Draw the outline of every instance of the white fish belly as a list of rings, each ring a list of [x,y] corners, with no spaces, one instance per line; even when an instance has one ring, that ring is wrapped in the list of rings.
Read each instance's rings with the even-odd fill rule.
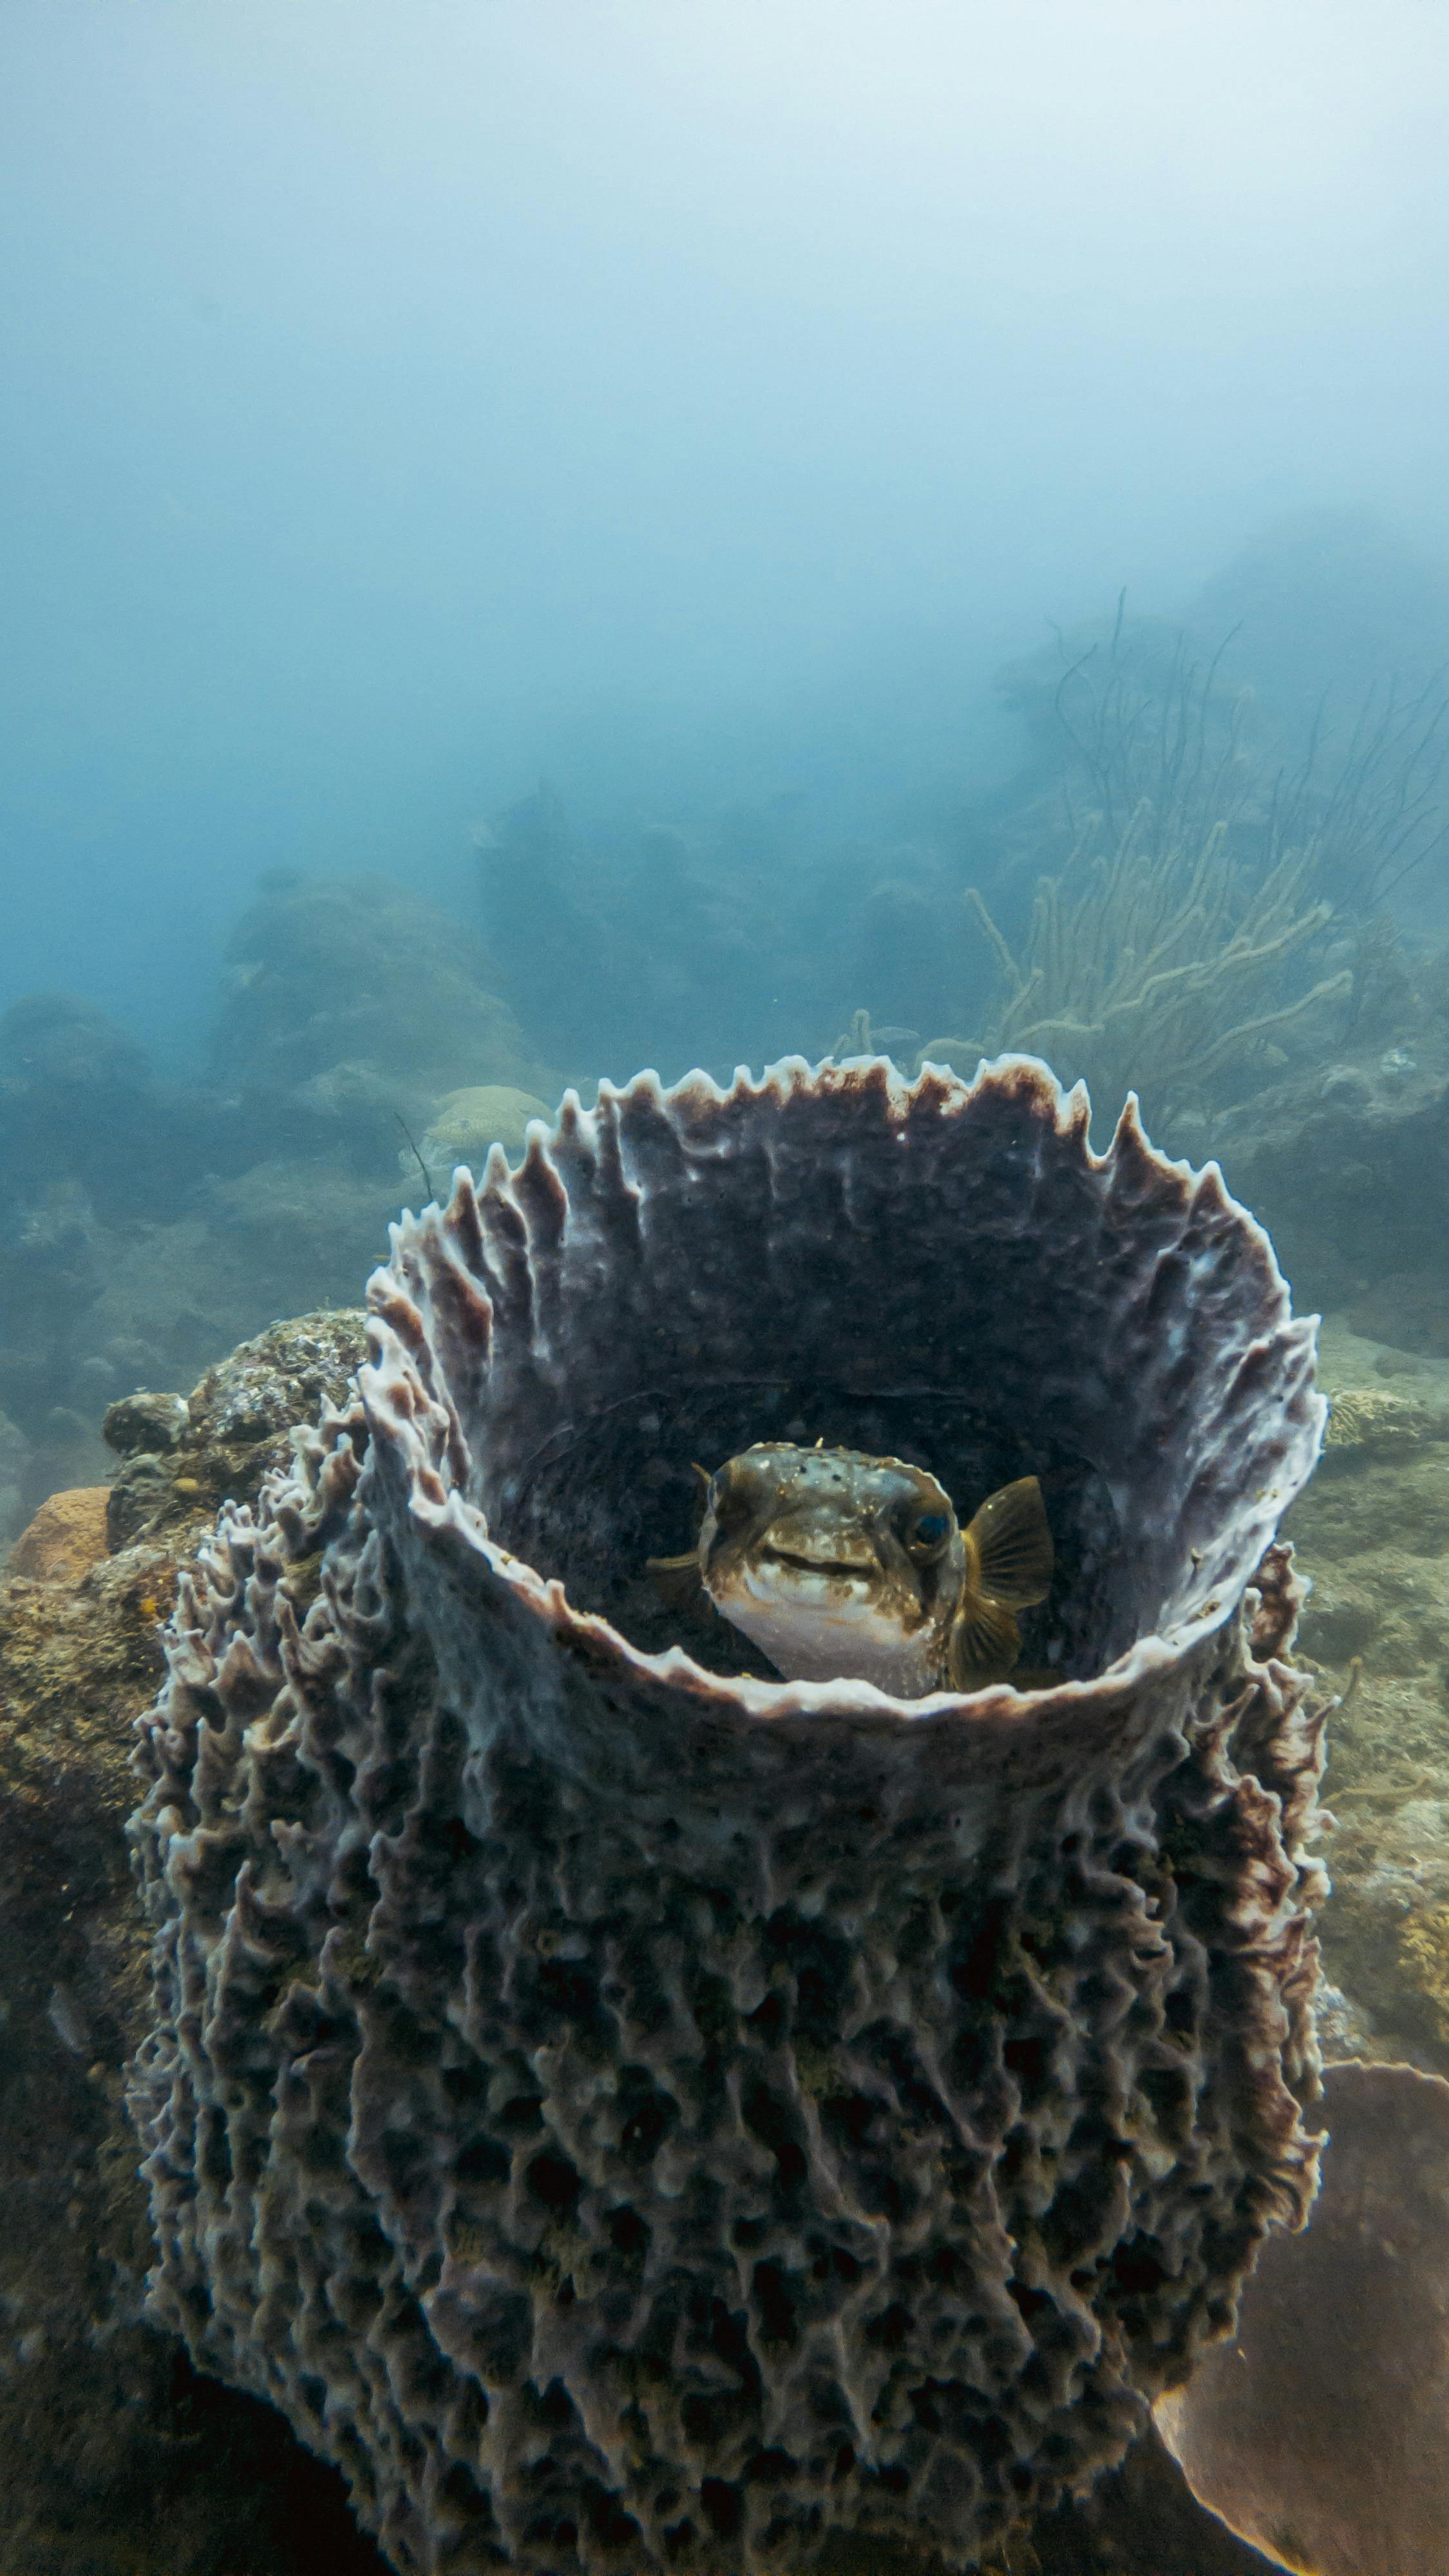
[[[723,1615],[754,1642],[785,1679],[818,1681],[847,1677],[866,1681],[897,1697],[917,1697],[936,1686],[929,1665],[929,1637],[906,1635],[896,1618],[881,1613],[868,1598],[842,1598],[838,1579],[811,1601],[802,1582],[789,1599],[763,1594],[752,1580],[747,1591],[716,1603]]]

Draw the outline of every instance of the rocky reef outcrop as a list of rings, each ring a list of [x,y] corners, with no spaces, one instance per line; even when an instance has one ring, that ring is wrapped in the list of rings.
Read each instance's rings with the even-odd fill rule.
[[[1435,1005],[1419,998],[1402,1016],[1400,1038],[1381,1028],[1377,1042],[1273,1089],[1215,1122],[1211,1142],[1235,1188],[1264,1213],[1285,1266],[1300,1288],[1367,1337],[1428,1354],[1449,1358],[1449,1038],[1442,965],[1420,960],[1420,976]]]
[[[184,1386],[275,1317],[348,1303],[386,1248],[388,1223],[403,1196],[418,1197],[418,1138],[445,1184],[454,1159],[483,1158],[498,1136],[513,1146],[555,1088],[493,990],[487,954],[464,928],[408,890],[375,876],[331,877],[282,872],[267,879],[231,937],[207,1080],[159,1081],[136,1042],[92,1006],[64,995],[29,995],[0,1016],[0,1216],[8,1251],[0,1276],[0,1553],[48,1492],[100,1482],[108,1471],[99,1428],[106,1406],[138,1385]]]
[[[361,1404],[332,1412],[251,1509],[228,1509],[181,1590],[135,1840],[156,1935],[154,2020],[133,2079],[159,2254],[151,2306],[205,2368],[269,2400],[344,2474],[394,2565],[417,2570],[855,2564],[851,2552],[957,2565],[1124,2454],[1153,2398],[1227,2322],[1264,2231],[1301,2218],[1312,2189],[1311,1822],[1319,1729],[1282,1654],[1295,1599],[1274,1526],[1313,1462],[1320,1426],[1309,1329],[1294,1323],[1267,1242],[1218,1184],[1155,1158],[1129,1116],[1105,1158],[1089,1151],[1086,1107],[1019,1062],[967,1086],[930,1073],[908,1091],[883,1064],[662,1093],[650,1078],[563,1115],[552,1143],[404,1228],[377,1283]],[[1026,1646],[1049,1686],[898,1704],[865,1687],[740,1677],[737,1638],[671,1645],[638,1573],[677,1534],[691,1469],[765,1435],[918,1455],[968,1498],[1029,1467],[1046,1491],[1062,1578]]]
[[[1333,1886],[1320,1926],[1328,1977],[1354,2000],[1354,2022],[1340,2031],[1332,2053],[1397,2058],[1449,2075],[1449,1419],[1449,1364],[1373,1342],[1335,1323],[1322,1330],[1322,1376],[1331,1404],[1322,1466],[1286,1522],[1312,1586],[1300,1630],[1300,1649],[1317,1670],[1319,1690],[1336,1697],[1325,1795],[1334,1825],[1324,1848]]]
[[[146,1398],[116,1427],[132,1445],[120,1481],[148,1458],[147,1509],[107,1542],[103,1492],[51,1517],[50,1545],[26,1543],[0,1586],[0,2135],[0,2570],[19,2576],[301,2576],[322,2563],[350,2576],[379,2576],[377,2564],[352,2525],[336,2482],[298,2451],[278,2420],[196,2376],[177,2344],[143,2321],[143,2291],[152,2250],[134,2133],[124,2110],[124,2069],[145,2024],[146,1944],[123,1829],[135,1797],[134,1726],[164,1676],[161,1634],[184,1560],[228,1492],[251,1491],[288,1456],[290,1419],[342,1394],[362,1346],[360,1317],[336,1314],[279,1326],[217,1368],[190,1398]]]
[[[295,1094],[324,1114],[364,1113],[375,1102],[387,1118],[398,1102],[417,1116],[438,1096],[464,1083],[516,1083],[525,1067],[524,1041],[510,1012],[490,989],[489,963],[481,944],[444,913],[378,875],[315,876],[282,871],[271,874],[229,938],[226,982],[213,1045],[219,1075],[274,1097]]]

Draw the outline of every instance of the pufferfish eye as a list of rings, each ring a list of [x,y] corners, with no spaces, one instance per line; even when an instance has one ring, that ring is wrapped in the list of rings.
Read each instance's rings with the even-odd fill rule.
[[[912,1543],[927,1548],[938,1548],[947,1538],[950,1528],[949,1516],[940,1512],[930,1512],[920,1516],[914,1524],[911,1533]]]

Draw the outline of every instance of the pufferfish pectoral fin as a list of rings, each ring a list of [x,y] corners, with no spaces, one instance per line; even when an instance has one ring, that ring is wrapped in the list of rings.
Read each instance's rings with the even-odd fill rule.
[[[961,1602],[948,1636],[947,1665],[951,1686],[965,1691],[1007,1677],[1021,1649],[1015,1613],[1045,1599],[1055,1566],[1052,1539],[1038,1480],[1027,1476],[997,1490],[982,1505],[964,1533],[966,1576]]]
[[[647,1558],[644,1567],[658,1597],[667,1608],[676,1609],[683,1607],[703,1588],[697,1543],[689,1550],[673,1556]],[[692,1473],[699,1479],[706,1498],[712,1481],[711,1472],[697,1462],[692,1462]],[[700,1503],[701,1518],[705,1506]]]
[[[968,1592],[951,1627],[947,1645],[946,1684],[957,1691],[968,1691],[1007,1677],[1016,1661],[1021,1646],[1016,1620],[1010,1611],[989,1598]]]
[[[1030,1475],[1003,1486],[985,1500],[964,1533],[968,1566],[968,1593],[977,1592],[1006,1610],[1025,1609],[1045,1599],[1055,1570],[1053,1543],[1038,1479]]]
[[[703,1587],[697,1548],[677,1556],[646,1559],[646,1571],[658,1596],[666,1607],[679,1608]]]

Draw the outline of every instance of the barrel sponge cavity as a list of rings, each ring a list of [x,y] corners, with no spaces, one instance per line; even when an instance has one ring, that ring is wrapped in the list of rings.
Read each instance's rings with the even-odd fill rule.
[[[1294,1324],[1267,1237],[1228,1197],[1215,1167],[1195,1176],[1150,1151],[1130,1110],[1107,1156],[1090,1153],[1084,1093],[1063,1097],[1039,1066],[1015,1058],[972,1087],[932,1070],[908,1089],[885,1061],[810,1074],[799,1064],[723,1096],[700,1076],[665,1098],[647,1078],[585,1115],[573,1100],[508,1185],[499,1162],[480,1206],[470,1190],[400,1240],[393,1264],[409,1304],[427,1319],[435,1378],[468,1459],[469,1490],[499,1541],[632,1631],[630,1587],[650,1553],[677,1552],[691,1537],[695,1459],[711,1467],[756,1439],[788,1436],[913,1457],[940,1475],[965,1517],[993,1486],[1026,1471],[1042,1476],[1061,1569],[1051,1633],[1069,1671],[1095,1671],[1143,1634],[1182,1627],[1211,1602],[1239,1594],[1320,1437],[1310,1325]]]
[[[204,2368],[273,2402],[349,2478],[359,2513],[400,2571],[738,2570],[892,2562],[964,2568],[1030,2511],[1119,2458],[1157,2397],[1224,2327],[1264,2232],[1300,2220],[1314,2185],[1310,1832],[1320,1729],[1285,1661],[1296,1587],[1273,1531],[1321,1436],[1309,1328],[1293,1322],[1268,1243],[1219,1183],[1155,1157],[1131,1117],[1096,1158],[1083,1101],[1018,1059],[961,1082],[864,1066],[609,1092],[396,1233],[355,1406],[326,1416],[253,1513],[226,1510],[181,1597],[132,1835],[155,1931],[153,2028],[133,2072],[159,2254],[150,2298]],[[641,1563],[686,1512],[690,1465],[764,1436],[840,1439],[922,1458],[967,1505],[1007,1470],[1042,1474],[1064,1574],[1032,1653],[1044,1686],[898,1704],[862,1684],[782,1685],[647,1634]]]

